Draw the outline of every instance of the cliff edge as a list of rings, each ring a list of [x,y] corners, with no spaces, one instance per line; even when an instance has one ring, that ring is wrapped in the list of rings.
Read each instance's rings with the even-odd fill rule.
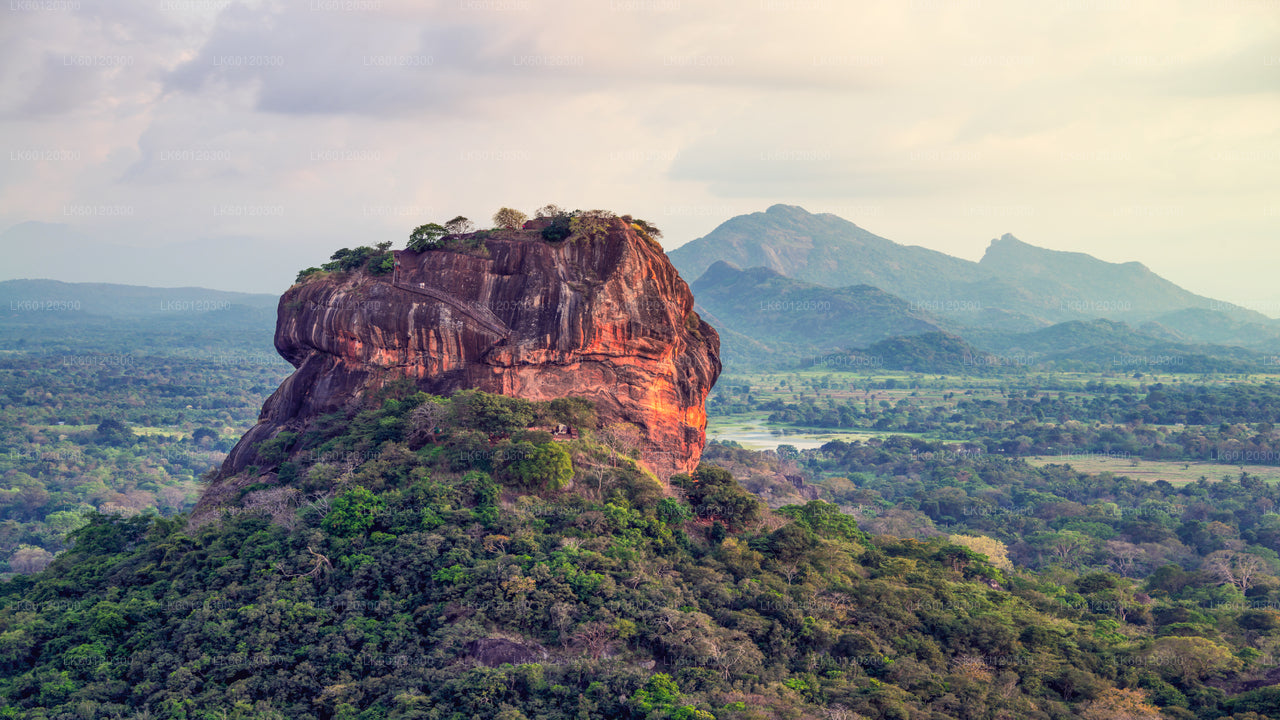
[[[424,392],[444,395],[467,387],[536,401],[578,395],[596,402],[600,426],[629,422],[639,430],[640,461],[662,478],[695,469],[705,443],[705,400],[721,369],[718,334],[694,312],[694,298],[660,246],[618,219],[602,234],[547,243],[535,230],[489,231],[467,236],[474,250],[398,251],[393,273],[379,276],[360,271],[309,278],[286,291],[279,301],[275,347],[297,370],[267,399],[259,420],[234,447],[200,505],[217,504],[218,485],[258,463],[256,446],[285,430],[301,431],[310,419],[353,406],[389,382],[408,377]]]

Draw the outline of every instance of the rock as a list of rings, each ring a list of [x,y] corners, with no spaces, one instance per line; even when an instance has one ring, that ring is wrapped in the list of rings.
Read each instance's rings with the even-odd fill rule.
[[[467,644],[466,653],[480,664],[490,667],[498,667],[504,664],[514,665],[544,662],[550,657],[548,651],[539,644],[531,642],[522,643],[503,638],[482,638]]]
[[[449,250],[399,251],[395,273],[376,277],[363,272],[312,279],[293,286],[280,298],[275,346],[297,369],[266,402],[259,420],[228,455],[219,477],[227,479],[255,463],[255,446],[284,430],[302,430],[309,419],[350,406],[393,380],[409,376],[423,392],[446,395],[466,387],[534,400],[582,395],[596,402],[601,426],[624,422],[639,427],[641,462],[661,477],[694,470],[705,444],[705,400],[721,369],[718,334],[694,312],[693,296],[658,244],[641,237],[617,219],[604,237],[547,243],[534,231],[473,233],[479,249],[468,253]]]

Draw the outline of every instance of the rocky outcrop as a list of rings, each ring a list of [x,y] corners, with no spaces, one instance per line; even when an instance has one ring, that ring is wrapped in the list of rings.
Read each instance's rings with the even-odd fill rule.
[[[604,237],[549,243],[530,230],[477,235],[477,251],[400,251],[394,275],[349,274],[312,279],[291,287],[280,299],[275,344],[281,355],[298,368],[265,403],[260,420],[229,454],[220,475],[228,478],[255,463],[255,446],[285,429],[301,429],[308,419],[350,406],[392,380],[409,376],[424,391],[443,395],[467,387],[534,400],[583,395],[596,403],[601,426],[625,421],[640,429],[641,461],[661,477],[695,468],[705,443],[705,400],[720,371],[718,334],[695,313],[692,294],[659,246],[618,219]]]

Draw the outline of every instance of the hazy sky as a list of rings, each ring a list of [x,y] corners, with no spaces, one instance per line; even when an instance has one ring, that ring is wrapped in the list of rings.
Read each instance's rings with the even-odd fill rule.
[[[184,0],[0,0],[0,230],[31,221],[60,224],[40,231],[91,243],[152,247],[197,241],[236,256],[191,268],[139,261],[126,273],[103,263],[98,280],[280,292],[299,268],[321,262],[337,247],[391,240],[400,248],[413,225],[463,214],[484,222],[503,204],[530,212],[546,203],[629,212],[663,228],[668,249],[702,235],[729,217],[782,202],[835,213],[890,239],[978,259],[991,239],[1008,231],[1037,246],[1086,252],[1110,261],[1137,260],[1191,290],[1280,315],[1280,0],[881,0],[564,0],[293,0],[285,3]]]

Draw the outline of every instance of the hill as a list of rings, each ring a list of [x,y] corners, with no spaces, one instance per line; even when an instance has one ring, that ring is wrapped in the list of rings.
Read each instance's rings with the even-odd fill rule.
[[[798,206],[774,205],[764,212],[733,217],[705,236],[668,252],[672,262],[685,277],[700,277],[720,259],[740,268],[763,267],[790,278],[832,288],[866,284],[911,301],[970,300],[961,290],[968,284],[987,277],[974,263],[921,247],[904,246],[871,233],[846,220],[830,214],[811,214]]]
[[[1044,316],[1062,319],[1072,316],[1134,320],[1148,319],[1189,308],[1211,309],[1238,322],[1271,323],[1262,314],[1192,293],[1157,275],[1140,262],[1109,263],[1083,253],[1056,251],[1033,246],[1007,234],[991,242],[979,264],[983,268],[1024,288],[1039,288],[1041,300],[1037,304]]]
[[[50,355],[104,353],[130,357],[153,356],[220,357],[224,363],[278,366],[284,365],[270,348],[278,299],[267,295],[226,292],[201,288],[164,288],[94,283],[65,283],[47,280],[16,280],[0,282],[0,347],[10,351]]]
[[[1273,363],[1269,357],[1243,348],[1171,341],[1143,333],[1122,322],[1099,319],[1091,321],[1069,321],[1028,333],[984,338],[980,345],[998,357],[1022,358],[1025,363],[1061,370],[1106,370],[1148,373],[1197,373],[1216,372],[1233,373],[1266,371]]]
[[[720,260],[691,285],[700,309],[705,309],[708,319],[721,333],[721,351],[727,362],[737,367],[766,364],[787,365],[839,351],[863,347],[896,336],[939,332],[950,325],[900,299],[868,285],[830,288],[795,280],[763,267],[741,270]]]
[[[55,313],[83,313],[89,315],[116,317],[173,317],[178,315],[215,312],[239,306],[274,312],[279,297],[274,295],[231,292],[190,287],[178,288],[164,288],[102,283],[72,283],[40,279],[0,281],[0,317],[18,317],[35,314],[56,317]]]
[[[0,252],[6,261],[0,268],[0,280],[28,278],[51,278],[68,282],[101,282],[105,277],[124,284],[147,286],[159,283],[219,287],[251,292],[267,290],[273,293],[286,286],[291,278],[289,270],[297,261],[298,249],[253,237],[221,235],[186,239],[166,244],[142,247],[131,245],[132,238],[104,237],[83,233],[66,224],[29,221],[0,230]],[[272,212],[281,206],[255,206]],[[245,209],[230,205],[227,210]]]
[[[977,263],[919,247],[902,245],[876,235],[831,214],[812,214],[799,207],[775,205],[764,212],[734,217],[706,235],[669,252],[672,262],[685,275],[698,276],[719,259],[741,267],[763,266],[792,278],[832,288],[866,283],[970,329],[1004,332],[1028,331],[1058,322],[1104,318],[1137,323],[1191,307],[1217,310],[1237,322],[1271,324],[1270,320],[1258,313],[1191,293],[1156,275],[1139,263],[1108,263],[1084,254],[1052,251],[1024,243],[1008,234],[992,242],[981,261]],[[1209,334],[1190,337],[1193,342],[1211,342]]]
[[[1274,353],[1280,350],[1280,323],[1274,320],[1258,321],[1241,321],[1228,314],[1213,309],[1197,308],[1189,308],[1158,316],[1137,326],[1142,333],[1176,342],[1193,342],[1197,340],[1218,345],[1243,347],[1263,352]]]
[[[820,716],[965,718],[1003,713],[1025,718],[1102,717],[1124,696],[1098,657],[1140,661],[1150,650],[1118,647],[1069,604],[1051,602],[1037,584],[1005,575],[981,554],[947,541],[870,537],[849,517],[821,500],[769,512],[720,468],[707,465],[663,488],[629,459],[588,438],[557,440],[537,428],[558,419],[554,405],[471,392],[435,398],[405,386],[390,388],[300,439],[310,452],[270,460],[296,483],[242,488],[236,509],[202,522],[95,516],[45,572],[0,584],[0,623],[8,640],[0,660],[0,714],[26,718],[149,713],[153,716],[264,718],[682,718],[730,720]],[[538,453],[565,458],[565,465],[527,462]],[[1130,707],[1155,713],[1134,690]]]

